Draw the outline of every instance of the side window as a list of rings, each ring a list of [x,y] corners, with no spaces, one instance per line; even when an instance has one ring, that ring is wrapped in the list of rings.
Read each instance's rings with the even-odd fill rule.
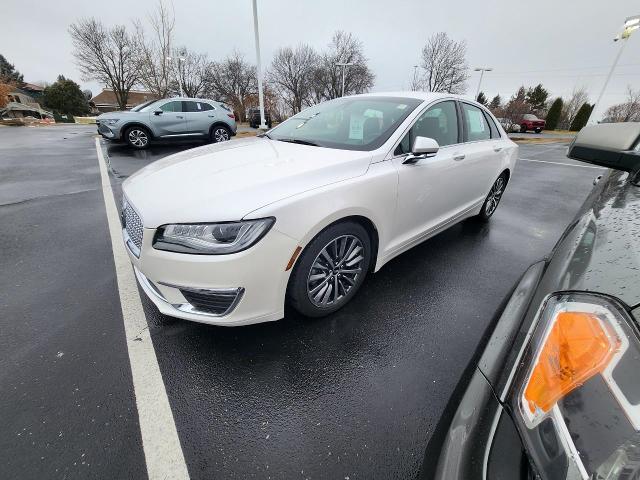
[[[163,112],[182,112],[182,102],[180,101],[174,101],[166,103],[159,107]]]
[[[189,101],[183,101],[184,111],[189,112],[202,112],[210,110],[214,110],[212,106],[203,102]]]
[[[464,103],[461,103],[463,112],[467,135],[467,141],[471,142],[476,141],[487,140],[491,138],[491,131],[483,112],[478,108],[472,105]]]
[[[420,116],[397,147],[394,154],[399,155],[406,153],[410,153],[413,140],[416,136],[421,136],[435,139],[440,146],[444,146],[458,143],[458,120],[456,106],[454,101],[443,101],[431,107],[422,114]]]
[[[501,137],[498,129],[493,119],[487,112],[483,112],[485,116],[485,118],[490,127],[491,137],[492,138],[499,138]]]
[[[201,107],[202,107],[202,111],[208,111],[216,109],[211,105],[207,103],[200,103]]]

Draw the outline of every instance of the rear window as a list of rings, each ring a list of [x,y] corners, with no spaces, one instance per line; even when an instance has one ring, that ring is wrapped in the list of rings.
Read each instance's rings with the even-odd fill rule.
[[[204,102],[190,101],[184,101],[185,111],[188,112],[201,112],[206,111],[213,110],[213,107],[209,104]]]

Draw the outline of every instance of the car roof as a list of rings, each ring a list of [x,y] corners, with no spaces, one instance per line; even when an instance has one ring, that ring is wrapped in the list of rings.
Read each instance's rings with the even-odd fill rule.
[[[427,101],[431,101],[443,98],[454,98],[475,103],[472,99],[459,95],[447,93],[437,92],[409,91],[389,91],[387,92],[373,92],[356,95],[352,95],[352,97],[368,96],[374,97],[378,96],[383,97],[388,97],[411,98]]]
[[[200,101],[205,102],[222,103],[222,102],[215,100],[206,98],[186,97],[170,97],[172,98],[161,99],[159,100],[180,101]]]

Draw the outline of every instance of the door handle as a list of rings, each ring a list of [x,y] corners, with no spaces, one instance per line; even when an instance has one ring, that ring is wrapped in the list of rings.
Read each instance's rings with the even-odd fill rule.
[[[180,115],[177,115],[176,118],[181,119],[185,118],[184,117]]]
[[[502,149],[502,147],[494,147],[494,152],[500,152]]]
[[[212,118],[216,116],[214,115],[208,115],[208,117]]]
[[[453,160],[458,161],[464,160],[466,158],[465,154],[458,154],[453,156]]]

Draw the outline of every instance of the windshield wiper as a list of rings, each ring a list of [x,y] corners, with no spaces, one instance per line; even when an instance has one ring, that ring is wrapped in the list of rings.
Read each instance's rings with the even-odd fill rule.
[[[283,142],[285,142],[299,144],[303,145],[316,146],[321,146],[316,143],[309,141],[300,139],[288,138],[285,138],[281,139],[276,139]]]
[[[270,134],[266,133],[262,133],[258,135],[257,136],[257,137],[262,138],[267,138],[271,140],[272,140],[272,137],[268,135]]]

